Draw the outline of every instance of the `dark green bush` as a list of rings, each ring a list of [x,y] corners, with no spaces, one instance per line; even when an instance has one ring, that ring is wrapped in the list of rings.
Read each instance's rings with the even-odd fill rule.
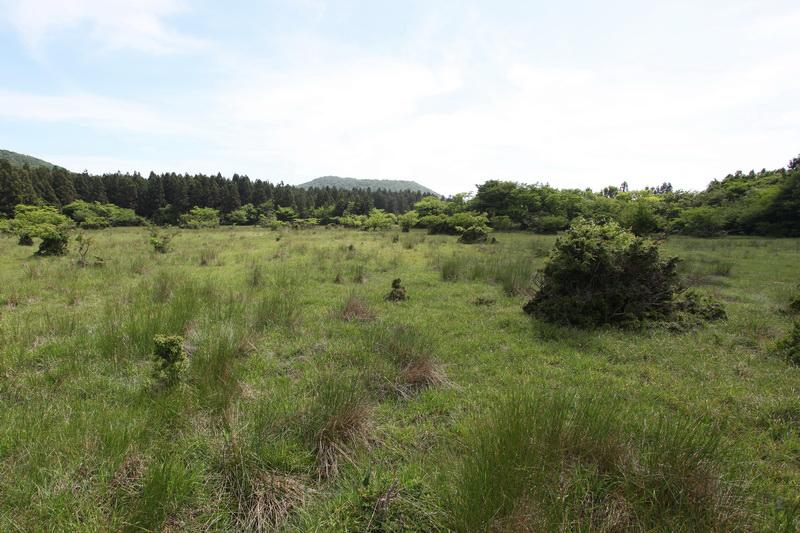
[[[784,338],[777,343],[777,347],[779,354],[792,364],[795,365],[800,365],[800,322],[795,322],[792,331]]]
[[[480,226],[471,226],[462,233],[458,240],[459,243],[466,244],[482,243],[488,240],[489,231],[487,228]]]
[[[154,344],[154,378],[159,383],[168,386],[173,385],[180,381],[181,376],[186,369],[188,358],[183,346],[184,341],[183,337],[175,335],[156,335],[153,340]]]
[[[800,293],[793,298],[789,304],[789,308],[790,312],[795,313],[800,313]]]
[[[679,313],[702,318],[719,318],[725,313],[718,307],[709,308],[709,303],[695,296],[682,300],[675,299],[682,290],[676,269],[678,258],[661,258],[657,244],[621,228],[616,222],[601,223],[579,220],[558,240],[539,279],[539,287],[533,298],[523,308],[528,313],[551,322],[587,327],[609,324],[627,325],[649,320],[674,320]]]
[[[405,288],[401,286],[401,280],[398,278],[393,280],[392,284],[392,288],[390,292],[386,295],[385,299],[388,301],[403,301],[408,299],[407,293]]]
[[[65,231],[57,228],[49,228],[49,229],[40,233],[40,236],[42,240],[36,253],[39,256],[59,256],[67,254],[68,242],[68,236]]]

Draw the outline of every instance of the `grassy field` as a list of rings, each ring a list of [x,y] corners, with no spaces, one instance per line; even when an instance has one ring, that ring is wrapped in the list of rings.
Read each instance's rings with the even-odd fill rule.
[[[782,312],[800,282],[800,240],[670,238],[664,249],[685,259],[681,268],[688,282],[725,302],[729,320],[693,330],[583,331],[536,322],[522,312],[535,270],[543,265],[554,238],[524,234],[497,234],[497,245],[465,246],[452,237],[326,229],[277,232],[259,229],[223,228],[179,233],[169,254],[153,253],[145,229],[99,230],[88,267],[76,266],[76,256],[37,259],[8,236],[0,242],[0,531],[197,530],[401,531],[410,530],[794,530],[800,482],[800,371],[772,353],[775,341],[788,332],[792,319]],[[159,388],[152,380],[153,336],[164,333],[184,336],[190,364],[179,385]],[[394,278],[400,278],[411,299],[397,303],[384,300]]]

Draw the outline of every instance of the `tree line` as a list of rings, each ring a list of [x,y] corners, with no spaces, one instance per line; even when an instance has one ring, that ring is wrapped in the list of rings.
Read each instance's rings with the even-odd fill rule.
[[[100,176],[72,173],[60,167],[18,167],[0,159],[0,213],[13,217],[16,205],[48,205],[60,208],[77,223],[86,228],[110,225],[130,225],[144,218],[155,224],[203,227],[220,223],[238,225],[291,223],[303,225],[332,224],[375,229],[398,223],[404,228],[423,227],[434,233],[460,234],[471,228],[516,229],[547,233],[562,231],[577,219],[614,220],[638,234],[673,233],[706,236],[726,234],[800,236],[800,156],[781,169],[734,173],[713,182],[702,192],[676,190],[667,182],[631,192],[626,183],[594,192],[589,189],[559,189],[542,184],[523,184],[511,181],[490,180],[478,185],[476,195],[458,194],[446,199],[409,190],[396,192],[379,189],[302,188],[282,183],[275,184],[235,174],[231,177],[166,173],[148,175],[113,173]]]
[[[159,224],[176,224],[182,214],[188,213],[193,207],[212,208],[225,215],[248,205],[292,209],[298,218],[319,217],[321,209],[329,216],[340,216],[345,214],[366,215],[373,209],[379,209],[392,213],[408,212],[424,196],[421,192],[409,190],[399,191],[372,189],[303,188],[282,183],[275,184],[235,174],[231,177],[168,173],[160,174],[152,173],[146,178],[137,173],[111,173],[98,176],[85,173],[73,173],[63,168],[16,166],[0,158],[0,212],[11,217],[17,204],[65,206],[77,200],[110,204],[133,211],[138,215]]]

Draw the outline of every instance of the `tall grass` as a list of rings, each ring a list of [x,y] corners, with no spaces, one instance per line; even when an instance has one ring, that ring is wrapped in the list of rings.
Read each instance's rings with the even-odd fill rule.
[[[316,458],[319,478],[326,478],[337,473],[342,460],[353,461],[352,457],[356,447],[368,445],[368,424],[371,411],[364,390],[357,381],[341,376],[325,375],[316,383],[312,400],[303,418],[303,432],[305,440],[312,448]]]
[[[447,281],[467,280],[472,281],[480,280],[501,285],[504,292],[509,295],[522,295],[531,293],[537,268],[532,259],[522,256],[510,256],[495,253],[482,255],[454,255],[440,260],[439,267],[442,280]]]
[[[397,375],[394,379],[393,384],[394,389],[403,397],[425,387],[439,385],[445,382],[445,375],[440,369],[433,356],[434,347],[431,338],[423,331],[411,325],[394,325],[378,324],[371,329],[369,334],[371,343],[374,350],[381,355],[388,357],[397,369]]]
[[[719,434],[703,425],[658,417],[646,424],[633,425],[624,406],[604,395],[586,397],[557,394],[537,396],[517,392],[494,408],[487,417],[476,422],[466,454],[452,482],[449,500],[452,527],[459,531],[507,530],[512,531],[695,530],[727,530],[744,526],[735,502],[721,479]]]

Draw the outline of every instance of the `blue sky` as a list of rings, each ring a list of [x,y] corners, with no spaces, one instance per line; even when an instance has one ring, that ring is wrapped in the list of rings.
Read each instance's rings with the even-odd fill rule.
[[[638,188],[668,180],[680,188],[698,189],[732,171],[781,167],[800,151],[800,5],[795,1],[528,1],[278,0],[262,2],[153,0],[0,0],[0,147],[41,157],[76,171],[159,171],[245,173],[252,177],[297,183],[322,175],[417,180],[445,194],[471,190],[475,184],[493,178],[597,189],[626,180]]]

